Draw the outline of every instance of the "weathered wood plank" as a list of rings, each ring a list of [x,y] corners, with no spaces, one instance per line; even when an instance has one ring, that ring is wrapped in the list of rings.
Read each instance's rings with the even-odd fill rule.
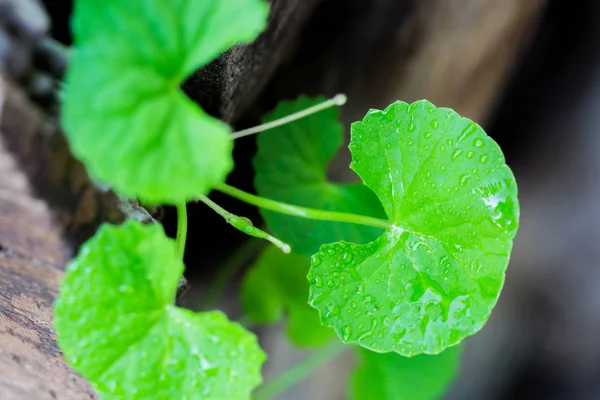
[[[59,228],[55,225],[49,210],[43,202],[34,198],[28,185],[26,177],[0,142],[0,396],[3,400],[52,399],[78,400],[95,398],[92,390],[87,383],[67,366],[56,344],[52,323],[52,302],[57,294],[58,284],[63,272],[63,268],[71,254],[62,241]]]

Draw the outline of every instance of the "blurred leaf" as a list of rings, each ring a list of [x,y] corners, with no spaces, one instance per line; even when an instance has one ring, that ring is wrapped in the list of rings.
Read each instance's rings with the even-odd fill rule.
[[[327,166],[342,144],[342,126],[338,120],[339,109],[327,109],[297,121],[260,134],[257,139],[258,150],[253,161],[256,172],[255,185],[259,195],[282,202],[326,210],[349,212],[378,217],[384,216],[380,203],[372,191],[360,183],[344,184],[330,183],[327,178]],[[274,235],[290,245],[295,252],[308,257],[315,253],[322,244],[343,240],[361,243],[366,243],[376,238],[381,233],[380,229],[364,226],[344,223],[295,218],[262,209],[261,212]],[[301,97],[297,100],[280,103],[276,109],[264,118],[264,122],[275,120],[323,102],[325,98],[313,98]]]
[[[262,0],[180,0],[173,2],[134,0],[76,1],[73,19],[75,47],[66,78],[62,119],[73,153],[85,163],[87,169],[94,178],[110,185],[118,192],[129,197],[137,197],[148,203],[176,203],[186,201],[207,193],[214,186],[223,182],[233,166],[230,128],[224,123],[207,115],[181,91],[180,84],[193,71],[205,65],[223,51],[234,45],[252,41],[265,27],[269,6]]]
[[[307,304],[308,290],[309,285],[306,276],[309,266],[309,260],[295,253],[285,254],[272,246],[268,246],[246,275],[242,285],[242,302],[247,316],[256,322],[266,324],[277,322],[286,313],[288,317],[287,334],[292,342],[301,346],[311,346],[321,344],[334,337],[333,331],[329,328],[323,326],[319,319],[318,312]]]
[[[357,354],[359,358],[359,365],[352,377],[351,384],[351,399],[356,400],[433,400],[439,398],[446,390],[458,372],[460,362],[461,350],[460,346],[454,346],[437,355],[421,355],[409,358],[394,353],[382,354],[357,347]]]

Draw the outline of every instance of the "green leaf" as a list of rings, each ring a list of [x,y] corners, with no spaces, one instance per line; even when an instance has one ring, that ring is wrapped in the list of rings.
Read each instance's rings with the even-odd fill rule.
[[[307,304],[308,290],[309,285],[306,276],[310,264],[307,258],[294,253],[285,254],[274,247],[268,246],[246,275],[242,285],[242,302],[247,316],[256,322],[264,324],[274,323],[282,318],[284,312],[288,315],[287,334],[292,342],[301,346],[312,346],[322,344],[333,337],[333,331],[321,324],[318,313]]]
[[[352,212],[359,214],[377,217],[385,216],[380,203],[372,191],[360,183],[342,184],[330,183],[327,178],[327,166],[342,144],[342,127],[338,120],[339,109],[327,109],[297,121],[260,134],[257,139],[258,151],[253,161],[256,172],[255,186],[259,195],[282,202],[333,211]],[[321,245],[343,239],[358,243],[366,243],[372,241],[381,233],[380,229],[352,224],[295,218],[268,211],[260,210],[274,236],[291,245],[292,249],[302,255],[309,257],[317,251]],[[305,109],[322,102],[324,98],[313,98],[301,97],[295,101],[280,103],[276,109],[265,117],[265,123]]]
[[[167,238],[159,225],[143,225],[131,220],[120,226],[103,225],[92,239],[83,245],[77,257],[68,265],[55,306],[55,326],[59,344],[68,362],[93,384],[103,399],[145,399],[149,398],[190,399],[249,399],[250,393],[261,381],[260,370],[266,357],[257,344],[256,337],[218,312],[197,314],[173,306],[177,283],[183,271],[183,264],[177,257],[175,242]]]
[[[447,349],[438,355],[421,355],[410,358],[404,357],[394,353],[382,354],[363,349],[357,350],[360,360],[360,365],[352,376],[351,387],[351,399],[356,400],[433,400],[438,398],[443,394],[458,372],[460,360],[461,349],[458,345]]]
[[[352,125],[351,149],[353,160],[351,166],[380,199],[394,228],[385,232],[374,242],[364,245],[342,242],[322,246],[313,258],[310,273],[310,303],[320,311],[322,321],[333,328],[342,339],[381,352],[394,351],[407,356],[424,353],[435,354],[475,333],[484,325],[499,296],[518,223],[519,211],[516,183],[499,147],[478,125],[449,109],[437,108],[427,101],[419,101],[410,105],[398,101],[383,111],[371,110],[362,121]]]
[[[118,192],[131,197],[137,197],[149,203],[176,203],[186,201],[206,193],[213,187],[223,181],[232,168],[230,128],[226,124],[207,115],[181,92],[180,84],[193,71],[205,65],[223,51],[235,44],[251,42],[265,26],[268,8],[264,0],[182,0],[162,2],[108,0],[102,1],[80,0],[76,3],[73,21],[75,47],[66,78],[62,119],[73,153],[83,161],[93,178],[110,185]]]

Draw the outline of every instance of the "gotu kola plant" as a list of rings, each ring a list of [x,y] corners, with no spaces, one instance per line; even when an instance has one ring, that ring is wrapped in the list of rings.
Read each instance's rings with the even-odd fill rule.
[[[270,399],[342,349],[355,349],[361,361],[350,383],[352,398],[427,399],[439,396],[454,375],[460,354],[459,343],[482,328],[499,296],[518,220],[517,188],[498,146],[478,125],[448,109],[437,108],[425,100],[410,104],[396,102],[383,111],[372,110],[351,128],[352,168],[363,182],[343,184],[328,181],[326,167],[341,145],[342,130],[332,105],[343,103],[342,95],[328,101],[304,98],[281,104],[259,128],[233,133],[227,124],[208,116],[179,89],[186,76],[231,46],[252,41],[264,28],[269,9],[263,0],[94,1],[77,0],[72,23],[76,45],[66,79],[62,119],[73,153],[81,159],[94,179],[113,188],[118,193],[147,203],[176,205],[178,212],[177,240],[167,238],[160,224],[144,225],[130,219],[119,226],[103,225],[68,266],[55,306],[55,324],[58,340],[68,362],[94,386],[102,399],[246,399],[261,382],[260,369],[266,357],[253,334],[218,311],[196,313],[174,306],[175,289],[184,269],[182,260],[187,228],[185,202],[201,200],[243,233],[268,240],[279,248],[267,248],[245,278],[242,296],[248,319],[269,324],[287,313],[289,339],[300,346],[321,346],[313,356],[255,392],[254,398]],[[231,150],[235,138],[267,130],[258,136],[259,149],[255,159],[257,197],[223,183],[233,166]],[[215,189],[261,208],[270,233],[254,227],[248,219],[229,213],[206,196]]]

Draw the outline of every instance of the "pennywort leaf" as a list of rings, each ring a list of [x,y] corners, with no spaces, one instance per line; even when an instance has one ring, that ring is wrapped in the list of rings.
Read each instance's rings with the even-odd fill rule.
[[[309,282],[306,277],[310,264],[307,258],[294,253],[285,254],[270,245],[261,255],[246,275],[243,282],[241,299],[247,316],[256,322],[264,324],[274,323],[282,318],[284,313],[288,316],[287,333],[290,340],[300,346],[313,346],[321,344],[332,338],[334,334],[333,330],[321,324],[317,311],[307,304]]]
[[[206,193],[217,184],[223,182],[232,167],[230,128],[222,122],[207,115],[182,93],[179,85],[194,70],[205,65],[220,53],[233,45],[252,41],[265,26],[268,8],[264,0],[183,0],[164,2],[106,0],[102,1],[78,0],[75,5],[73,24],[75,47],[66,78],[62,119],[73,153],[82,160],[94,178],[110,185],[118,192],[131,197],[137,197],[149,203],[181,203]]]
[[[499,147],[478,125],[449,109],[437,108],[426,100],[410,104],[396,102],[383,111],[371,110],[362,121],[352,125],[351,151],[353,160],[351,165],[366,185],[376,193],[394,227],[369,244],[341,242],[324,245],[313,258],[310,273],[310,303],[320,311],[323,323],[334,328],[343,341],[356,343],[379,352],[395,352],[408,356],[424,353],[436,354],[478,331],[486,321],[499,296],[518,223],[519,211],[516,183]]]
[[[327,166],[341,146],[343,137],[341,124],[338,120],[339,109],[327,109],[297,121],[260,134],[257,139],[258,150],[253,162],[256,171],[255,186],[259,195],[282,202],[333,211],[351,212],[376,217],[385,217],[379,201],[371,190],[360,183],[340,184],[330,182],[327,177]],[[260,210],[273,234],[285,242],[290,244],[293,250],[302,255],[309,257],[317,251],[321,245],[343,239],[357,243],[366,243],[375,239],[381,233],[381,229],[343,223],[293,218],[270,211]],[[280,103],[276,109],[264,118],[265,123],[307,108],[323,102],[325,98],[313,98],[301,97],[297,100]]]
[[[177,283],[183,271],[183,264],[178,259],[174,241],[166,237],[162,228],[159,224],[145,225],[130,220],[119,226],[103,225],[92,239],[83,245],[77,257],[68,265],[59,296],[55,303],[55,326],[59,344],[69,364],[92,383],[103,399],[125,398],[130,399],[164,398],[175,399],[248,399],[251,391],[261,382],[260,370],[265,357],[254,336],[239,325],[231,322],[219,311],[198,314],[176,307],[174,301]]]
[[[446,390],[458,372],[461,352],[460,346],[455,346],[447,349],[438,355],[421,355],[409,358],[393,353],[382,354],[370,351],[363,348],[358,348],[359,365],[352,376],[350,392],[352,400],[431,400],[438,399]]]

